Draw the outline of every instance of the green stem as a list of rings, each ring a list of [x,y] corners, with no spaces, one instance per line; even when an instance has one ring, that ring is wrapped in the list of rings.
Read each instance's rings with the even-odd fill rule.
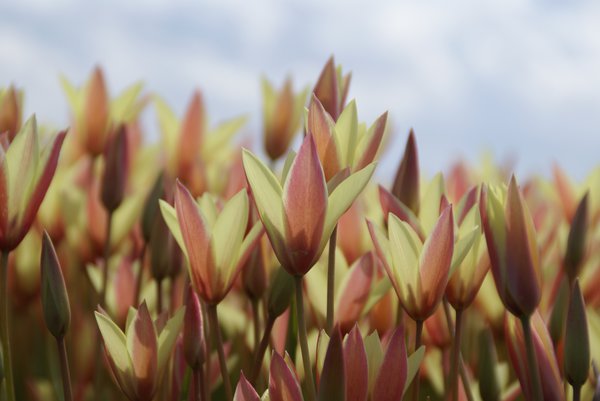
[[[162,313],[163,309],[163,296],[162,285],[163,279],[158,279],[156,280],[157,294],[157,310],[158,314]]]
[[[220,368],[225,392],[226,400],[228,401],[232,401],[232,388],[227,368],[223,345],[222,336],[219,324],[217,310],[217,305],[208,305],[208,311],[210,326],[210,330],[212,334],[213,342],[215,343],[218,354]]]
[[[458,381],[459,360],[461,339],[462,325],[462,309],[456,309],[455,319],[454,342],[452,353],[452,360],[450,368],[450,375],[452,390],[452,401],[459,401],[458,396],[459,385]]]
[[[61,372],[63,387],[64,401],[72,401],[72,393],[71,378],[66,347],[64,337],[56,339],[57,343]]]
[[[252,312],[253,318],[254,342],[254,352],[257,352],[259,346],[260,338],[260,320],[259,307],[259,303],[258,299],[253,298],[251,301]]]
[[[415,337],[414,346],[414,352],[421,346],[421,341],[423,326],[423,322],[424,321],[420,320],[415,321],[416,325]],[[413,397],[413,401],[418,401],[419,399],[420,377],[419,379],[420,371],[420,367],[416,374],[414,384]]]
[[[110,254],[110,248],[111,244],[110,242],[112,223],[112,212],[108,211],[107,214],[107,228],[105,241],[104,248],[104,256],[103,254],[104,262],[104,267],[102,279],[102,284],[100,298],[100,306],[104,308],[106,303],[106,298],[108,279],[109,262]]]
[[[144,242],[139,258],[140,262],[140,266],[138,270],[138,275],[136,279],[136,283],[133,304],[133,306],[136,307],[139,305],[139,301],[140,297],[142,284],[143,280],[144,266],[145,256],[148,243]]]
[[[295,279],[296,305],[298,325],[298,335],[302,354],[307,391],[307,401],[316,401],[316,393],[308,345],[306,323],[304,314],[302,276],[296,276]]]
[[[197,369],[194,369],[193,374],[194,380],[195,400],[198,401],[204,401],[204,375],[202,367],[201,367]]]
[[[260,374],[265,352],[266,352],[269,342],[272,330],[275,320],[271,318],[269,318],[266,323],[264,331],[263,336],[257,349],[256,350],[253,366],[249,382],[254,385]]]
[[[530,317],[523,317],[521,320],[525,342],[528,366],[528,370],[530,373],[533,401],[542,401],[543,399],[539,370],[532,337],[530,322]]]
[[[326,325],[326,330],[329,335],[331,335],[334,321],[334,302],[335,280],[335,259],[337,236],[337,224],[331,235],[329,243],[328,268],[327,275],[327,302]]]
[[[8,263],[9,251],[3,250],[0,259],[0,269],[2,269],[2,277],[3,283],[0,284],[0,332],[3,358],[5,382],[6,394],[6,401],[15,401],[14,381],[11,357],[10,341],[8,321]]]
[[[575,401],[580,401],[581,386],[579,385],[574,385],[573,388],[573,396],[572,400]]]

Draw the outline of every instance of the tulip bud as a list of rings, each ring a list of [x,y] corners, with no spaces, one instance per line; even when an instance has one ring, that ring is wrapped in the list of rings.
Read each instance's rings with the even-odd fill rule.
[[[339,327],[335,327],[334,332],[330,339],[325,358],[319,386],[318,397],[318,401],[345,401],[346,397],[345,390],[345,376],[344,355],[341,335]]]
[[[569,283],[572,283],[579,274],[581,263],[585,255],[586,243],[586,235],[588,223],[588,201],[589,195],[587,192],[579,203],[572,220],[568,237],[567,246],[564,262],[565,271],[569,279]]]
[[[479,389],[482,401],[498,401],[500,398],[500,389],[496,372],[496,367],[498,364],[498,360],[492,332],[488,329],[483,329],[479,335],[479,360],[478,369]]]
[[[259,243],[250,256],[246,265],[242,270],[241,276],[244,289],[249,298],[256,300],[261,298],[265,291],[267,286],[267,273],[265,264],[263,260],[263,253],[262,244]]]
[[[150,238],[150,245],[151,257],[150,264],[152,277],[159,282],[169,274],[170,264],[170,259],[168,243],[169,243],[170,232],[166,224],[162,218],[155,219],[151,237]]]
[[[420,197],[419,188],[420,179],[419,174],[418,154],[414,132],[411,128],[407,141],[403,156],[397,171],[392,188],[392,194],[416,214],[418,213]]]
[[[185,310],[183,333],[183,350],[186,362],[194,370],[198,369],[205,361],[206,346],[204,334],[203,321],[201,310],[201,306],[198,298],[190,285],[188,289],[186,309]]]
[[[8,132],[9,139],[12,141],[19,130],[21,125],[22,113],[22,92],[17,90],[12,85],[8,88],[0,91],[0,133]]]
[[[63,337],[66,333],[70,324],[71,314],[68,296],[59,261],[49,235],[44,230],[40,265],[41,269],[41,298],[44,317],[45,322],[48,329],[55,338],[59,339]]]
[[[336,69],[335,63],[333,57],[330,57],[326,64],[323,68],[313,91],[315,95],[323,105],[325,109],[334,120],[337,120],[345,104],[351,78],[350,73],[342,78],[341,69]]]
[[[97,66],[93,72],[87,85],[82,131],[81,133],[84,146],[91,155],[100,155],[106,143],[106,139],[108,131],[110,110],[109,102],[109,98],[102,70]]]
[[[159,205],[158,200],[164,195],[164,189],[163,185],[164,177],[162,171],[157,177],[151,190],[147,196],[142,215],[142,220],[141,222],[143,239],[146,243],[150,241],[150,237],[153,229],[154,222],[159,216]]]
[[[127,176],[128,152],[128,143],[126,127],[122,124],[116,133],[110,140],[105,153],[104,160],[105,161],[104,174],[102,182],[101,198],[104,206],[110,212],[114,212],[121,203],[124,197]]]
[[[282,268],[279,268],[275,274],[269,290],[267,305],[268,309],[268,319],[274,319],[281,315],[288,307],[290,303],[292,294],[294,293],[294,278]]]
[[[563,339],[567,310],[569,303],[569,294],[570,290],[569,285],[566,280],[562,280],[561,282],[555,299],[548,326],[549,332],[553,342],[556,346]]]
[[[574,386],[581,386],[586,382],[588,375],[590,364],[590,346],[584,300],[580,288],[578,280],[576,279],[571,295],[567,316],[566,333],[565,332],[564,369],[566,378],[569,383]]]

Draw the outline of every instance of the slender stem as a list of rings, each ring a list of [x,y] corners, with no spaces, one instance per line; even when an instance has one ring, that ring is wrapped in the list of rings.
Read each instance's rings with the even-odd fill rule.
[[[158,314],[162,313],[163,309],[163,295],[162,286],[163,280],[162,278],[160,279],[156,279],[157,297],[157,310]]]
[[[465,366],[462,355],[459,348],[458,360],[458,364],[460,376],[462,380],[463,385],[466,395],[468,401],[474,401],[474,397],[470,385],[470,381],[466,371]],[[455,333],[454,325],[451,319],[450,312],[450,307],[448,302],[446,298],[443,298],[443,304],[444,312],[448,328],[452,336],[454,337]]]
[[[253,298],[251,301],[253,319],[254,339],[254,352],[257,352],[259,346],[260,336],[260,321],[259,304],[259,300]]]
[[[141,289],[143,280],[144,268],[145,256],[147,247],[147,243],[144,241],[141,252],[139,256],[140,266],[138,270],[138,274],[136,279],[136,283],[134,296],[133,305],[135,306],[139,305],[139,302],[141,293]]]
[[[210,324],[210,330],[212,334],[213,340],[216,346],[218,354],[220,368],[223,381],[226,398],[228,401],[232,400],[232,389],[226,363],[221,332],[218,319],[217,309],[217,305],[208,305],[208,312]]]
[[[0,257],[0,267],[3,281],[0,285],[0,332],[3,358],[6,394],[6,401],[15,401],[14,381],[12,365],[8,319],[8,263],[9,251],[3,250]]]
[[[539,370],[532,337],[530,322],[530,317],[523,317],[521,320],[525,342],[528,365],[528,371],[530,372],[533,400],[536,401],[542,401],[543,399]]]
[[[334,302],[335,280],[335,259],[337,236],[337,224],[331,235],[329,243],[328,268],[327,275],[327,298],[326,329],[327,333],[331,335],[334,319]]]
[[[458,380],[458,375],[460,348],[461,343],[462,321],[462,309],[456,309],[455,319],[454,342],[452,353],[452,359],[450,369],[450,380],[452,391],[452,401],[459,401],[458,396],[459,385]]]
[[[205,384],[204,391],[204,396],[206,400],[211,400],[211,393],[212,389],[211,385],[212,381],[211,382],[212,374],[211,376],[212,364],[212,357],[211,353],[210,346],[207,346],[206,353],[207,355],[205,364],[204,375],[204,380]],[[211,329],[210,318],[207,325],[206,323],[203,328],[205,338],[210,339],[210,327]],[[203,302],[201,302],[201,305],[203,316],[208,316],[208,309],[207,305]]]
[[[56,339],[57,343],[61,372],[62,380],[63,384],[64,398],[65,401],[72,401],[72,393],[71,378],[68,359],[65,343],[64,337]]]
[[[415,352],[421,345],[421,341],[423,326],[423,320],[416,320],[416,326],[414,346]],[[419,375],[420,367],[416,374],[414,383],[413,396],[413,401],[419,401],[419,394],[420,380]]]
[[[108,278],[109,263],[110,253],[110,248],[111,242],[110,242],[112,223],[112,212],[108,211],[107,214],[107,228],[105,241],[104,248],[104,256],[103,254],[104,262],[104,267],[102,279],[102,284],[100,298],[100,306],[105,307],[106,301],[106,297]]]
[[[302,276],[296,276],[295,279],[296,305],[298,325],[298,335],[302,354],[307,391],[308,391],[307,397],[307,401],[316,401],[316,393],[308,345],[306,323],[304,314]]]
[[[265,352],[266,352],[269,342],[272,330],[275,320],[271,318],[269,318],[266,323],[264,333],[259,346],[256,350],[252,371],[250,377],[250,383],[254,385],[260,374]]]
[[[194,400],[199,401],[204,401],[204,375],[202,367],[197,368],[199,369],[194,369],[193,373],[194,381],[194,389],[195,391],[194,396]]]
[[[581,386],[579,385],[574,385],[573,388],[573,396],[572,400],[575,401],[580,401]]]

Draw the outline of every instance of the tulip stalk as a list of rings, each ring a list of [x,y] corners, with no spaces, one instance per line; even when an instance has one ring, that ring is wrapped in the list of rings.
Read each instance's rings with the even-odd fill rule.
[[[462,380],[466,395],[468,401],[473,401],[474,397],[469,383],[469,379],[465,368],[464,363],[460,349],[458,346],[457,351],[457,358],[456,365],[459,373]],[[455,327],[451,319],[450,306],[446,298],[443,302],[444,313],[448,327],[450,333],[453,337],[456,336]],[[456,380],[458,384],[458,379],[456,379]]]
[[[251,298],[251,304],[253,321],[254,339],[254,349],[256,353],[258,349],[260,342],[260,320],[259,303],[259,299]]]
[[[521,325],[522,325],[527,357],[528,369],[531,373],[532,396],[534,401],[542,401],[543,399],[539,370],[532,337],[530,322],[530,317],[521,317]]]
[[[56,338],[60,363],[61,373],[63,386],[64,396],[64,401],[72,401],[72,391],[70,370],[69,366],[67,353],[65,343],[64,337]]]
[[[306,324],[304,312],[303,289],[302,276],[295,276],[296,298],[296,307],[298,322],[298,335],[301,348],[307,390],[307,401],[316,401],[316,393],[308,345]]]
[[[458,370],[461,340],[462,326],[462,309],[456,309],[455,314],[454,336],[454,340],[452,352],[452,359],[450,369],[450,381],[452,388],[452,401],[459,401],[458,394],[458,390],[459,386],[458,379]]]
[[[100,306],[104,308],[106,303],[106,298],[108,279],[109,262],[110,254],[110,248],[111,244],[110,241],[112,226],[112,218],[113,212],[109,210],[107,213],[107,226],[103,257],[104,259],[104,269],[102,279],[102,283],[100,299]]]
[[[211,335],[218,354],[219,362],[226,398],[228,400],[232,400],[232,388],[229,375],[227,368],[224,350],[221,330],[219,324],[217,310],[217,305],[208,305],[207,309],[208,313]]]
[[[266,322],[264,332],[256,351],[250,378],[249,382],[254,386],[260,374],[261,368],[265,353],[269,344],[269,342],[273,326],[274,326],[275,320],[269,317]]]
[[[424,321],[420,320],[415,320],[416,326],[415,332],[414,347],[414,351],[418,350],[421,345],[423,326]],[[419,380],[420,367],[416,374],[414,384],[413,397],[413,401],[418,401],[419,397],[420,379]]]
[[[194,399],[197,401],[204,401],[204,397],[205,393],[204,388],[205,385],[204,380],[204,371],[202,367],[193,370],[194,388],[195,392]]]
[[[2,349],[6,395],[6,401],[15,401],[14,383],[11,357],[10,340],[8,322],[8,263],[9,251],[3,250],[0,257],[0,266],[3,281],[0,285],[0,332]]]
[[[327,275],[327,302],[326,325],[327,332],[330,336],[333,328],[334,316],[334,300],[335,278],[335,259],[337,236],[337,224],[331,235],[329,243],[328,268]]]
[[[144,241],[139,257],[140,266],[137,273],[135,289],[134,297],[133,301],[133,305],[139,305],[139,300],[141,293],[141,289],[143,280],[144,266],[145,256],[148,243]]]

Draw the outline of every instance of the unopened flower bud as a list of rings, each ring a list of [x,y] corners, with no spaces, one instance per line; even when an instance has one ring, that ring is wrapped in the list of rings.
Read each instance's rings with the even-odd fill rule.
[[[586,235],[588,223],[588,193],[586,193],[580,202],[577,208],[572,220],[568,237],[567,246],[564,262],[564,267],[570,283],[572,283],[578,275],[585,255],[586,243]]]
[[[124,197],[127,176],[128,152],[128,143],[126,127],[121,125],[114,136],[110,140],[104,156],[104,162],[105,162],[101,196],[102,201],[107,211],[112,212],[118,208]]]
[[[568,382],[574,386],[581,386],[586,382],[590,366],[590,346],[586,315],[584,299],[581,292],[578,280],[576,280],[572,289],[570,302],[567,315],[567,320],[565,337],[564,362],[564,371]]]
[[[142,228],[142,234],[145,241],[149,243],[155,220],[160,219],[162,220],[159,209],[159,199],[164,195],[164,189],[163,185],[164,177],[162,171],[157,177],[151,190],[147,195],[142,216],[141,224]]]
[[[0,133],[8,132],[9,139],[12,141],[19,130],[21,126],[22,114],[22,92],[16,89],[12,85],[8,88],[0,91]]]
[[[416,214],[419,209],[420,196],[419,189],[420,180],[419,173],[418,155],[414,131],[411,128],[402,159],[398,167],[392,188],[392,194],[399,200]]]
[[[269,290],[267,306],[268,306],[268,319],[274,319],[281,315],[288,307],[290,303],[291,297],[294,292],[294,278],[282,268],[278,268]]]
[[[184,356],[188,365],[193,369],[198,369],[204,363],[205,359],[206,348],[203,325],[203,321],[200,303],[198,297],[190,285],[188,289],[186,309],[184,318],[183,339],[183,344]]]
[[[47,232],[44,231],[43,238],[40,267],[41,267],[41,297],[44,319],[47,327],[51,333],[56,338],[62,338],[66,333],[70,324],[71,315],[68,295],[60,265],[58,258],[51,240]]]

